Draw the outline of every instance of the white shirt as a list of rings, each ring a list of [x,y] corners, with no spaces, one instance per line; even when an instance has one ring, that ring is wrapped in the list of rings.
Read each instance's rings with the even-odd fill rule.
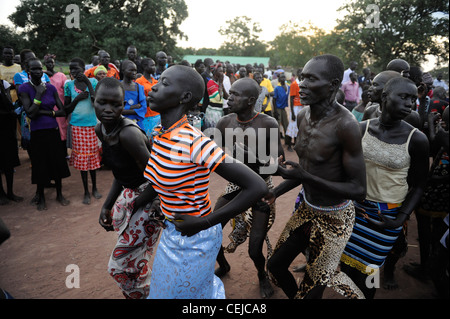
[[[3,85],[5,89],[5,90],[9,88],[11,86],[7,81],[3,80],[1,81],[3,81]]]
[[[223,87],[227,94],[229,94],[229,90],[231,87],[231,82],[228,76],[224,74],[223,85]],[[227,100],[225,99],[223,99],[223,108],[228,108]]]
[[[348,68],[348,69],[344,71],[342,83],[341,81],[341,85],[342,84],[346,82],[350,81],[350,74],[355,71],[351,70],[353,69]]]
[[[433,82],[433,86],[435,87],[439,87],[440,86],[444,88],[446,90],[450,89],[449,88],[447,84],[442,80],[440,81],[437,79],[436,78]]]

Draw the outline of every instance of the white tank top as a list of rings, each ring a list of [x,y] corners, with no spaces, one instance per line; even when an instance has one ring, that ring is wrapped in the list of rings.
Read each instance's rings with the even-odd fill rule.
[[[368,131],[370,121],[369,119],[362,141],[362,146],[366,167],[367,189],[367,194],[366,198],[371,201],[389,203],[403,203],[408,191],[407,177],[410,164],[410,156],[408,150],[410,140],[413,134],[417,129],[415,128],[411,131],[405,144],[392,144],[384,142],[373,136]]]

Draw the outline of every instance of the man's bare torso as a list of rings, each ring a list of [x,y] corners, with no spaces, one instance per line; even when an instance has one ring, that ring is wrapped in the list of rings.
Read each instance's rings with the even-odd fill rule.
[[[294,148],[298,155],[301,167],[309,173],[320,178],[331,181],[342,182],[346,180],[345,169],[343,163],[343,144],[340,138],[341,134],[340,130],[345,126],[341,124],[345,121],[352,120],[349,116],[354,116],[347,112],[337,107],[334,112],[316,121],[311,121],[310,107],[305,107],[299,124],[299,130],[296,143]],[[317,205],[324,205],[329,206],[341,203],[345,200],[328,192],[326,193],[312,185],[305,183],[303,185],[308,201]]]
[[[218,127],[222,135],[222,145],[227,151],[231,155],[244,163],[258,173],[261,177],[266,178],[265,174],[261,174],[259,167],[261,166],[259,162],[267,162],[273,156],[275,161],[279,153],[278,146],[278,130],[276,127],[276,121],[270,116],[260,113],[253,120],[248,123],[242,123],[237,120],[237,114],[231,114],[221,119],[223,122]],[[243,157],[241,152],[244,149],[252,154]]]

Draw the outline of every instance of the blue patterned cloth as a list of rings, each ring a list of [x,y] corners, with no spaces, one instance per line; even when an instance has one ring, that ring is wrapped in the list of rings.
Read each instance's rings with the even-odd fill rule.
[[[146,117],[141,121],[137,123],[144,131],[148,137],[150,137],[154,128],[161,123],[161,120],[160,115],[154,115],[156,116]]]
[[[214,271],[217,255],[222,243],[222,228],[221,223],[200,232],[191,237],[183,236],[175,229],[175,225],[169,221],[165,221],[166,226],[163,230],[154,260],[148,299],[225,299],[225,290],[222,282],[218,277],[214,275]]]
[[[387,256],[392,249],[402,229],[402,226],[392,229],[381,228],[368,222],[365,218],[357,214],[355,219],[355,223],[352,234],[345,248],[341,261],[359,270],[364,273],[368,273],[373,268],[378,268],[383,265]],[[366,200],[362,203],[354,202],[355,210],[363,209],[368,218],[375,220],[380,221],[378,214],[379,210],[385,216],[391,219],[395,219],[402,204],[396,204],[380,203]]]

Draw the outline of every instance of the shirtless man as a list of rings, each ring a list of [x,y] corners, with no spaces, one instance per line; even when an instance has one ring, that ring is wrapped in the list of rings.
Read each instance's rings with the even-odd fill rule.
[[[366,193],[366,185],[365,168],[361,144],[361,136],[358,123],[353,115],[343,106],[336,101],[335,97],[343,77],[344,67],[340,59],[332,55],[321,55],[313,58],[305,65],[301,74],[300,91],[301,104],[306,105],[298,115],[299,130],[296,144],[294,148],[299,157],[299,163],[287,161],[279,166],[278,172],[286,180],[266,195],[265,200],[269,205],[278,197],[301,184],[303,185],[302,202],[289,220],[278,242],[273,255],[268,262],[268,269],[278,284],[289,298],[321,298],[326,286],[330,286],[343,295],[352,298],[363,298],[362,293],[346,275],[336,271],[343,250],[352,232],[355,213],[352,200],[362,200]],[[299,288],[288,268],[297,255],[309,248],[309,254],[304,279]]]
[[[255,103],[259,95],[259,84],[248,77],[235,81],[230,89],[228,103],[231,113],[220,120],[216,127],[220,134],[222,140],[217,142],[226,147],[228,142],[233,148],[233,156],[240,160],[264,179],[269,188],[273,188],[270,166],[263,164],[270,164],[270,159],[273,159],[272,173],[276,173],[276,158],[284,153],[279,136],[279,127],[274,117],[254,111]],[[263,243],[270,228],[275,218],[275,206],[259,201],[251,210],[244,212],[235,218],[236,225],[230,236],[232,242],[225,250],[231,252],[249,236],[249,254],[254,263],[258,273],[261,297],[268,298],[273,295],[273,289],[270,284],[265,268],[266,260],[262,251]],[[225,205],[241,191],[235,184],[229,183],[224,194],[218,199],[215,209]],[[215,274],[221,277],[231,270],[224,254],[224,248],[221,247],[217,259],[219,266]],[[270,243],[268,243],[269,255],[271,251]],[[265,146],[265,150],[261,149],[260,144]],[[260,155],[260,151],[265,153]]]

